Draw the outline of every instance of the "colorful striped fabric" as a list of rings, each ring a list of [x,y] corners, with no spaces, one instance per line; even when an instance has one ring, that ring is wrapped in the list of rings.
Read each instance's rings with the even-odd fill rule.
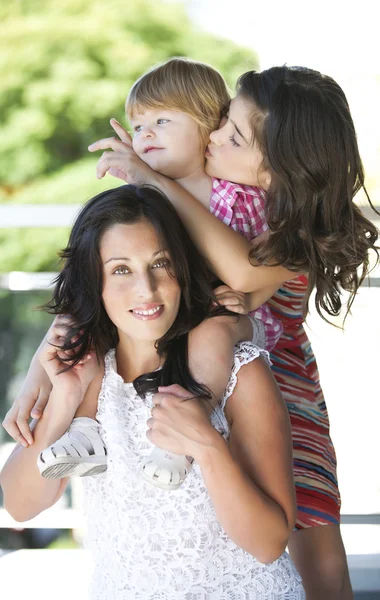
[[[247,186],[212,178],[212,190],[210,200],[210,210],[216,217],[227,225],[243,235],[250,241],[268,229],[265,214],[265,192],[260,188]],[[265,333],[265,349],[271,351],[276,345],[281,335],[282,329],[281,321],[274,317],[267,303],[265,303],[249,315],[263,322]]]
[[[336,459],[334,447],[330,437],[328,415],[320,383],[316,360],[303,325],[302,309],[308,283],[306,276],[301,276],[283,285],[269,302],[272,312],[283,322],[283,333],[271,356],[273,371],[287,405],[291,422],[293,442],[294,471],[297,499],[297,517],[296,528],[301,529],[314,526],[340,523],[340,497],[336,473]]]
[[[283,332],[271,356],[274,374],[288,407],[292,429],[295,480],[297,500],[297,517],[296,528],[300,529],[319,525],[340,523],[340,497],[336,474],[336,460],[334,448],[329,433],[329,420],[323,395],[320,384],[317,363],[303,325],[302,311],[304,298],[307,290],[307,277],[301,276],[284,285],[265,306],[265,318],[272,329],[281,321],[283,328]],[[210,207],[211,212],[221,220],[250,239],[254,238],[267,228],[265,217],[265,192],[259,189],[214,179]],[[274,319],[272,324],[269,320],[268,303]],[[280,334],[280,330],[274,332],[274,342]]]

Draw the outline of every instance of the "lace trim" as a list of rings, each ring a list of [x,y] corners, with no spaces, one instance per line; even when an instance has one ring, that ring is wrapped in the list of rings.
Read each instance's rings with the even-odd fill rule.
[[[122,395],[122,389],[134,389],[133,383],[125,382],[116,370],[116,366],[115,349],[110,349],[104,357],[105,371],[98,399],[98,405],[96,419],[100,421],[105,411],[105,406],[106,394],[112,393],[116,397]]]
[[[146,422],[150,415],[150,407],[137,394],[133,386],[125,385],[121,377],[116,374],[113,365],[114,352],[109,352],[105,362],[105,372],[100,399],[100,431],[108,452],[107,471],[96,476],[84,478],[88,519],[87,547],[93,551],[94,566],[90,596],[91,600],[256,600],[305,600],[301,581],[288,555],[284,554],[272,564],[265,566],[232,542],[219,524],[199,466],[196,462],[181,487],[173,492],[162,490],[144,481],[140,475],[141,461],[152,452],[152,445],[146,437]],[[237,373],[242,365],[266,354],[255,345],[247,342],[237,346],[230,387],[232,393]],[[221,417],[223,412],[219,404],[218,410]]]
[[[221,404],[222,408],[224,409],[227,401],[234,391],[237,381],[238,373],[241,367],[262,356],[265,359],[269,366],[271,366],[270,354],[265,350],[255,345],[251,342],[246,342],[241,342],[235,346],[234,360],[231,373]]]

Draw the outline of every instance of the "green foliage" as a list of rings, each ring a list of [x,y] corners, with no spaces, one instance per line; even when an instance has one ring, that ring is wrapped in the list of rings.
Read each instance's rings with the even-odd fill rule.
[[[256,56],[249,50],[238,47],[231,42],[196,30],[189,20],[181,3],[168,3],[157,0],[141,0],[127,3],[123,0],[62,0],[9,0],[0,6],[0,113],[2,117],[0,128],[0,201],[16,203],[35,202],[81,202],[97,191],[116,184],[110,179],[100,184],[94,177],[96,157],[86,158],[89,143],[110,134],[109,118],[113,116],[124,122],[123,105],[130,86],[148,67],[170,56],[185,55],[210,63],[221,70],[232,88],[239,73],[256,66]],[[8,231],[0,233],[6,252],[6,269],[25,268],[18,262],[32,250],[32,242],[25,251],[15,252],[13,260],[8,252],[15,250],[16,244],[9,239],[15,234]],[[29,255],[26,263],[39,269],[46,264],[46,255],[53,239],[47,230],[40,230],[39,236],[41,247],[37,245],[32,251],[42,256],[34,261]],[[26,244],[29,235],[22,235],[22,245]]]
[[[96,194],[104,190],[121,185],[123,182],[110,176],[107,176],[101,180],[96,180],[95,173],[96,158],[92,155],[65,165],[60,169],[55,172],[44,175],[32,181],[27,185],[19,187],[16,195],[12,196],[4,196],[0,199],[3,203],[32,204],[79,204],[86,201]]]
[[[2,272],[8,272],[17,270],[29,272],[40,271],[57,271],[59,264],[59,260],[57,254],[59,250],[66,246],[68,240],[69,228],[16,228],[0,230],[1,264],[1,268]]]

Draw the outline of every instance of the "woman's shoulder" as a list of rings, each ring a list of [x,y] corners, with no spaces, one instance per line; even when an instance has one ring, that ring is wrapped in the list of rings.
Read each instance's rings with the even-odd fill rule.
[[[116,357],[115,348],[111,349],[105,354],[103,364],[104,362],[104,369],[106,373],[113,372],[117,373],[116,361]]]
[[[267,351],[256,344],[250,341],[242,341],[235,345],[234,350],[234,363],[241,365],[247,364],[260,357],[263,357],[266,362],[271,365],[269,353]]]
[[[234,349],[234,356],[233,363],[229,379],[222,401],[223,408],[224,407],[228,399],[234,392],[239,378],[241,379],[242,371],[243,367],[245,372],[248,370],[246,366],[251,364],[257,359],[262,358],[270,367],[271,363],[269,353],[265,350],[256,345],[251,342],[245,341],[237,343]]]

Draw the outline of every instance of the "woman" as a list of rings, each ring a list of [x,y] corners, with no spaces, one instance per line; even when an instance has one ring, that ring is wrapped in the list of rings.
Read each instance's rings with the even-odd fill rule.
[[[30,519],[55,503],[65,490],[66,481],[42,479],[35,463],[39,452],[64,433],[81,403],[98,395],[97,417],[108,452],[108,471],[86,479],[90,547],[94,552],[95,566],[91,589],[91,599],[126,598],[187,600],[200,597],[210,600],[218,595],[236,599],[304,599],[301,581],[284,549],[294,524],[295,510],[290,432],[286,408],[261,350],[249,342],[237,345],[230,380],[220,404],[212,407],[209,391],[194,379],[187,363],[187,339],[189,331],[212,314],[213,296],[205,266],[170,203],[156,189],[125,186],[103,193],[91,200],[79,215],[64,253],[65,265],[59,277],[50,307],[56,314],[71,314],[73,326],[55,325],[38,356],[54,385],[48,405],[34,430],[34,444],[26,448],[18,445],[0,475],[6,509],[19,521]],[[168,492],[152,486],[139,476],[141,462],[154,445],[176,453],[195,457],[194,467],[178,491]],[[106,353],[104,363],[99,368],[96,357]]]

